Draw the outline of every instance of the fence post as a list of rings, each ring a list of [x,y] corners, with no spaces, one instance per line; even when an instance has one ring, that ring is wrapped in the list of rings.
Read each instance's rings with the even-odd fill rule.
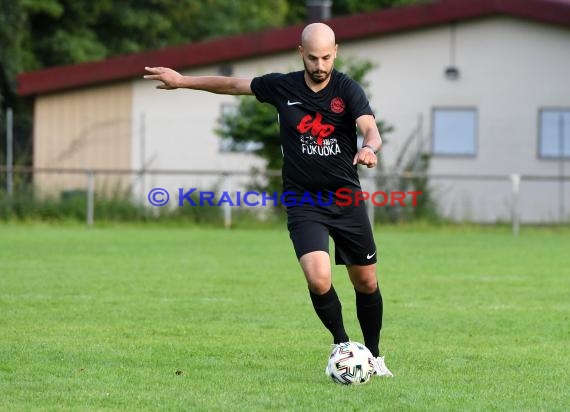
[[[6,183],[7,195],[10,196],[13,194],[13,112],[12,108],[8,108],[6,112]]]
[[[140,127],[139,131],[140,147],[140,167],[139,165],[140,173],[139,177],[140,181],[140,201],[141,205],[145,203],[146,197],[145,188],[146,170],[146,113],[142,112],[140,115]]]
[[[560,154],[559,169],[560,180],[559,187],[559,222],[561,225],[564,221],[565,215],[565,190],[564,174],[565,176],[564,168],[565,160],[564,133],[565,135],[564,126],[564,117],[561,112],[559,116],[559,128],[558,126],[559,134],[559,150]]]
[[[520,184],[521,178],[520,174],[514,173],[510,175],[510,179],[512,184],[512,197],[513,201],[512,212],[512,229],[513,235],[517,236],[519,232],[520,220],[519,200]]]
[[[87,226],[90,227],[93,225],[94,217],[94,173],[92,170],[88,170],[87,173]]]
[[[224,202],[223,206],[224,222],[224,227],[227,229],[231,228],[232,224],[232,211],[229,202]],[[223,186],[228,194],[230,195],[232,188],[231,175],[228,173],[223,173]]]

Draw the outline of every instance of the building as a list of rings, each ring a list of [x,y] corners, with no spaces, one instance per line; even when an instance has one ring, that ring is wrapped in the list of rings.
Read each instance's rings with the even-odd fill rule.
[[[432,154],[430,173],[439,176],[431,181],[444,213],[453,219],[487,222],[510,219],[513,203],[510,174],[521,173],[520,210],[523,222],[547,222],[570,217],[570,183],[551,178],[570,174],[570,2],[561,0],[447,0],[330,19],[327,23],[336,31],[340,56],[372,60],[377,66],[369,76],[372,106],[378,116],[394,126],[382,156],[389,169],[406,143]],[[108,60],[25,73],[19,77],[19,94],[34,97],[34,166],[42,168],[243,171],[262,164],[248,153],[227,153],[214,131],[220,114],[235,105],[235,97],[183,90],[160,91],[142,78],[145,66],[168,66],[190,75],[230,74],[244,78],[268,72],[296,70],[301,67],[296,50],[303,25],[299,25],[113,58]],[[126,174],[119,177],[109,174],[106,186],[126,185],[141,196],[151,187],[191,187],[208,188],[225,183],[214,177],[152,174],[142,178]],[[49,175],[38,175],[36,183],[46,189],[68,190],[85,187],[85,176],[76,175],[62,179]],[[459,179],[450,175],[473,176],[468,179]]]

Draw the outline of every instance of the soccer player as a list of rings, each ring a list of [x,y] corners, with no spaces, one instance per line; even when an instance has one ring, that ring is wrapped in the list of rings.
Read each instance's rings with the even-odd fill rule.
[[[284,192],[293,193],[300,201],[307,193],[315,202],[300,202],[295,206],[287,206],[288,228],[294,248],[307,282],[311,300],[318,317],[331,333],[335,344],[349,341],[343,322],[341,304],[333,286],[328,244],[330,235],[335,242],[335,262],[345,266],[355,290],[357,315],[363,334],[364,342],[375,358],[375,371],[378,376],[393,377],[380,354],[379,345],[383,311],[383,303],[376,275],[377,251],[364,203],[351,202],[349,206],[342,207],[335,202],[329,205],[327,194],[334,193],[339,189],[350,189],[352,193],[361,190],[357,170],[357,164],[375,167],[382,140],[367,98],[362,88],[353,80],[333,68],[338,48],[332,28],[322,23],[313,23],[304,28],[298,49],[305,70],[286,74],[272,73],[253,78],[242,78],[218,76],[184,76],[171,69],[163,67],[145,67],[148,73],[144,78],[161,82],[156,88],[169,90],[183,88],[233,95],[255,95],[258,100],[274,105],[279,112],[280,134],[284,163],[282,172]],[[362,147],[357,147],[356,125],[364,138]]]

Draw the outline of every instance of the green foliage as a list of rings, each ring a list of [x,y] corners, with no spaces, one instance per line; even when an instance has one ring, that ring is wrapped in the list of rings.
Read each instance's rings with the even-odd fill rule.
[[[407,220],[417,219],[426,220],[433,222],[441,222],[442,218],[432,190],[429,185],[429,179],[424,175],[428,172],[431,156],[426,153],[417,153],[416,161],[409,161],[405,168],[404,174],[413,173],[420,175],[409,178],[402,178],[400,186],[402,191],[411,191],[422,192],[417,198],[417,205],[408,209],[408,216]]]
[[[230,141],[230,150],[239,151],[248,143],[253,142],[259,142],[263,145],[258,149],[253,152],[266,160],[268,169],[279,169],[282,165],[282,158],[280,151],[279,126],[277,120],[277,112],[273,106],[266,104],[259,104],[255,98],[251,96],[240,96],[236,98],[238,102],[238,108],[237,113],[233,114],[227,113],[222,115],[219,120],[220,126],[216,131],[220,136]]]
[[[18,1],[6,1],[4,0],[0,2],[0,115],[4,115],[4,107],[11,107],[16,108],[18,98],[15,93],[16,85],[16,75],[24,69],[24,60],[30,60],[31,53],[25,51],[26,47],[24,44],[27,34],[23,27],[25,20],[25,15],[19,6]],[[5,123],[0,116],[0,136],[3,136],[3,131]],[[0,153],[3,153],[4,145],[0,145]]]
[[[31,220],[54,221],[75,221],[84,222],[86,218],[87,201],[85,191],[80,191],[63,193],[60,197],[52,196],[39,196],[31,185],[20,187],[10,196],[0,190],[0,220],[9,221],[27,221]],[[108,196],[95,196],[95,215],[101,220],[139,221],[147,219],[151,215],[143,208],[132,203],[128,198],[119,193]]]
[[[29,186],[19,187],[12,196],[8,196],[4,191],[0,191],[0,221],[70,221],[85,222],[87,217],[87,197],[85,191],[65,192],[59,196],[40,196],[31,185]],[[127,192],[118,191],[104,195],[96,195],[94,199],[94,217],[98,221],[144,222],[156,220],[158,216],[165,221],[172,220],[200,223],[208,221],[220,224],[220,208],[208,208],[217,209],[215,219],[212,213],[205,211],[206,207],[167,209],[163,211],[153,208],[143,206],[134,201]],[[183,213],[177,209],[185,209]],[[203,216],[212,216],[207,219]]]
[[[429,0],[333,0],[333,11],[334,15],[339,15],[360,13],[383,8],[387,8],[428,2]]]
[[[377,174],[376,179],[376,186],[390,196],[392,192],[417,192],[422,193],[415,196],[416,204],[412,204],[412,195],[407,196],[405,202],[405,206],[396,203],[374,208],[376,220],[381,223],[399,223],[420,220],[438,224],[444,221],[434,196],[433,191],[429,185],[429,179],[424,175],[428,171],[431,158],[429,154],[416,152],[406,163],[402,169],[397,166],[387,169],[381,161],[379,168],[382,173]]]
[[[116,2],[109,0],[17,0],[3,2],[0,11],[0,39],[3,46],[0,50],[4,78],[13,80],[18,72],[56,65],[71,64],[100,59],[119,54],[136,52],[209,38],[259,30],[270,27],[282,26],[288,22],[287,17],[290,10],[287,0],[250,0],[246,1],[224,0],[157,0],[146,2],[131,0]]]
[[[368,12],[374,10],[415,4],[426,3],[434,0],[332,0],[332,16],[337,16]],[[306,19],[306,0],[289,0],[289,7],[288,22],[297,23]]]
[[[426,175],[429,170],[431,155],[423,151],[423,147],[413,146],[412,143],[422,138],[418,127],[404,143],[396,157],[395,163],[388,168],[384,162],[380,161],[375,181],[376,186],[386,193],[397,192],[420,192],[421,194],[416,196],[417,204],[412,204],[412,196],[408,195],[404,207],[397,204],[375,208],[375,217],[380,222],[397,223],[415,220],[423,220],[435,223],[441,223],[443,219],[428,179]]]
[[[196,193],[190,195],[196,206],[191,205],[187,202],[182,206],[172,204],[164,207],[154,207],[142,205],[134,199],[128,191],[121,190],[109,191],[101,190],[101,194],[96,194],[94,198],[94,220],[96,224],[103,222],[158,222],[162,223],[202,225],[220,227],[224,225],[224,208],[216,206],[211,206],[205,201],[201,207],[199,197]],[[87,196],[84,190],[64,192],[59,196],[50,196],[40,195],[30,184],[24,185],[20,184],[16,187],[13,196],[8,196],[4,190],[0,189],[0,222],[27,222],[31,221],[62,222],[86,222],[87,216]],[[232,211],[232,227],[251,227],[271,225],[281,219],[280,213],[273,213],[271,205],[264,210],[243,206],[233,206]]]
[[[250,0],[244,1],[211,0],[200,3],[205,4],[202,8],[202,17],[211,17],[201,19],[197,28],[199,33],[208,33],[206,37],[216,37],[232,34],[256,31],[270,27],[277,27],[285,25],[289,7],[287,0]]]

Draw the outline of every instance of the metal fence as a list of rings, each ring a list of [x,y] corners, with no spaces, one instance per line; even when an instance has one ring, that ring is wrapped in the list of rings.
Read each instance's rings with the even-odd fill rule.
[[[444,217],[453,220],[489,223],[510,221],[514,235],[518,234],[521,223],[568,223],[567,204],[569,200],[565,187],[570,177],[526,175],[518,174],[490,175],[428,174],[419,173],[385,174],[365,170],[361,177],[363,189],[369,193],[389,193],[400,185],[388,182],[410,181],[414,179],[428,179],[434,197]],[[65,192],[74,191],[86,197],[86,224],[91,227],[97,217],[95,213],[95,194],[102,195],[118,182],[127,190],[132,201],[137,204],[151,206],[148,201],[149,191],[157,186],[169,186],[175,190],[181,187],[197,187],[201,184],[206,188],[236,194],[252,179],[252,173],[243,171],[183,170],[73,169],[15,167],[9,166],[0,166],[0,172],[5,181],[5,196],[13,196],[22,181],[43,193],[60,195]],[[457,212],[459,201],[453,198],[461,191],[477,201],[470,209],[471,218],[466,214],[458,218]],[[226,227],[232,227],[234,208],[227,202],[220,207],[220,217]],[[256,179],[280,176],[281,171],[266,171],[257,175]],[[376,206],[368,199],[367,204],[370,220],[374,223]],[[486,201],[487,215],[481,213],[481,197]],[[526,215],[546,216],[546,219],[524,219],[526,210]],[[453,202],[455,206],[446,210],[446,202]],[[541,215],[535,208],[549,208]],[[460,206],[461,211],[465,213],[465,206]]]

